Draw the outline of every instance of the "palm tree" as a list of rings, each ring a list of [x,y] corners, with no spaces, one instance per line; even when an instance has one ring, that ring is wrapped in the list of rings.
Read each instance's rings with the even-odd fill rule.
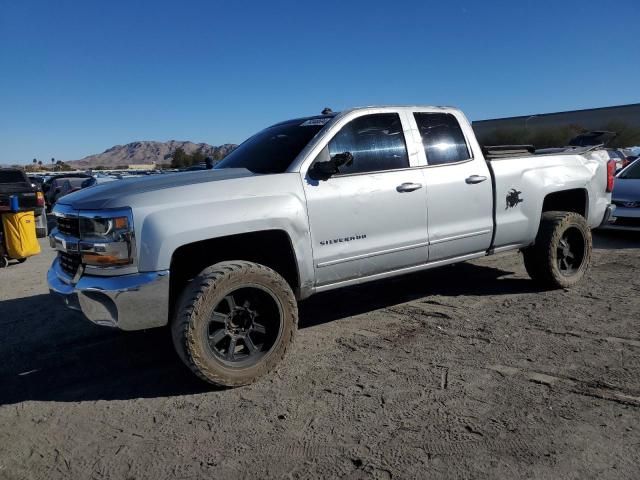
[[[38,165],[41,166],[43,165],[43,162],[42,161],[38,161]]]
[[[35,157],[32,161],[33,165],[36,165],[37,164],[37,160]]]

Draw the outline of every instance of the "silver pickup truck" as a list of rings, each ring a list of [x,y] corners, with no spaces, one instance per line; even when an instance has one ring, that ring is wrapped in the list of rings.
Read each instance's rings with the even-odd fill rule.
[[[591,263],[591,230],[609,219],[614,166],[607,163],[608,155],[594,146],[572,154],[536,155],[518,147],[481,148],[466,118],[458,109],[442,107],[363,107],[278,123],[252,136],[211,170],[164,175],[125,182],[114,182],[68,195],[56,204],[57,227],[49,237],[58,254],[47,276],[50,289],[94,323],[132,331],[170,325],[177,353],[196,375],[213,384],[235,386],[253,382],[280,362],[294,340],[298,321],[297,301],[321,292],[512,250],[521,250],[527,271],[534,280],[547,287],[569,287],[580,280]]]

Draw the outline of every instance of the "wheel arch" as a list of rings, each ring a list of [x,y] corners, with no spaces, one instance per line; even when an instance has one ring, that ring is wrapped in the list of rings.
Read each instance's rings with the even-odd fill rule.
[[[589,195],[586,188],[574,188],[550,192],[544,197],[542,206],[541,215],[549,211],[565,211],[577,213],[587,219],[589,212]]]
[[[170,315],[172,315],[178,297],[190,280],[208,266],[227,260],[243,260],[264,265],[279,273],[288,283],[299,299],[301,295],[301,277],[292,239],[286,231],[278,229],[272,229],[229,235],[192,242],[182,245],[175,249],[171,257],[170,268]]]

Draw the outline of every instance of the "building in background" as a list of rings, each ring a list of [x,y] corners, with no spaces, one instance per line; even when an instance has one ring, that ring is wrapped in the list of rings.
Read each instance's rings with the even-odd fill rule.
[[[565,146],[571,138],[584,131],[604,130],[615,131],[618,135],[610,146],[629,147],[640,144],[640,103],[634,104],[581,110],[552,113],[543,113],[514,117],[474,121],[473,128],[481,144],[485,145],[508,144],[532,144],[539,148]]]
[[[128,167],[129,170],[155,170],[156,168],[156,164],[157,163],[153,162],[149,164],[129,164]]]

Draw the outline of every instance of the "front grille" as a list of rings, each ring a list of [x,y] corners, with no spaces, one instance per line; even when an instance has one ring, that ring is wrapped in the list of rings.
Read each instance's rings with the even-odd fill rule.
[[[79,223],[79,219],[76,217],[57,217],[57,225],[59,232],[64,235],[71,236],[76,238],[80,238]]]
[[[616,220],[613,225],[617,226],[636,227],[640,227],[640,218],[618,217],[616,217]]]
[[[80,255],[76,254],[71,254],[63,252],[59,252],[59,259],[61,268],[68,274],[73,277],[75,276],[80,265],[81,261]]]

